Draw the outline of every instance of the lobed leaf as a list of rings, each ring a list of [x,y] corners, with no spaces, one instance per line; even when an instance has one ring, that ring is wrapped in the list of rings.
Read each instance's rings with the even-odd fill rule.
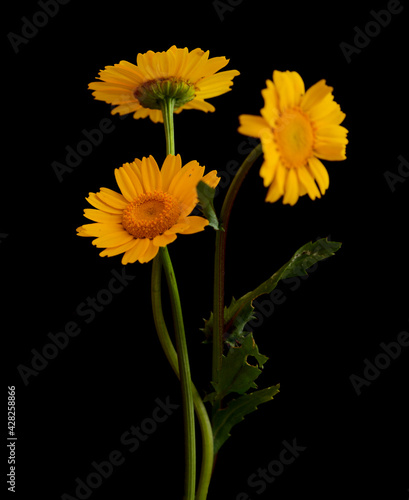
[[[246,415],[256,410],[260,404],[271,400],[279,391],[280,384],[268,388],[259,390],[230,401],[226,408],[217,411],[214,416],[213,421],[214,447],[214,453],[217,454],[220,448],[230,436],[230,432],[233,427],[244,419]]]
[[[240,347],[232,347],[227,354],[227,356],[223,356],[221,371],[218,383],[212,383],[215,391],[207,396],[206,400],[211,402],[220,401],[229,394],[234,393],[243,394],[251,388],[258,388],[254,381],[261,374],[261,370],[268,358],[260,353],[251,333],[243,341]],[[257,365],[250,364],[248,359],[250,355],[254,359]]]

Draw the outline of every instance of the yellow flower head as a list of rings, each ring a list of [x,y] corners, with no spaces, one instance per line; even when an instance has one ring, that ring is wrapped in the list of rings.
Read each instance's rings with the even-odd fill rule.
[[[324,194],[329,185],[329,174],[320,159],[336,161],[344,160],[347,141],[347,129],[339,125],[346,118],[332,95],[333,88],[326,85],[325,80],[321,80],[306,91],[301,76],[296,72],[287,72],[273,71],[273,81],[267,80],[267,87],[262,92],[264,106],[261,110],[261,116],[241,115],[239,133],[260,139],[264,155],[264,161],[260,171],[265,187],[269,187],[266,198],[267,202],[275,202],[283,195],[283,203],[293,205],[298,201],[299,196],[306,194],[313,200]]]
[[[167,155],[161,170],[152,156],[124,164],[121,168],[115,170],[115,175],[121,194],[104,187],[97,193],[90,193],[87,200],[95,209],[84,209],[84,216],[94,222],[77,228],[78,235],[94,237],[92,244],[99,248],[105,248],[99,255],[106,256],[123,255],[122,264],[132,263],[136,261],[143,263],[152,260],[156,255],[160,247],[164,247],[176,239],[177,233],[190,234],[202,231],[208,223],[207,219],[197,216],[189,216],[198,201],[196,189],[198,182],[202,180],[212,187],[216,187],[219,181],[215,170],[204,176],[204,167],[200,166],[197,161],[191,161],[182,167],[180,155]]]
[[[208,112],[216,109],[204,99],[221,95],[231,90],[232,79],[240,73],[235,70],[225,71],[217,73],[220,69],[227,65],[229,61],[224,57],[209,58],[209,51],[205,52],[198,48],[189,52],[187,48],[179,48],[173,46],[165,52],[157,52],[149,51],[144,54],[137,54],[137,66],[124,60],[113,66],[108,66],[98,74],[101,82],[94,82],[89,84],[89,89],[94,90],[93,94],[95,98],[116,106],[111,112],[122,114],[134,113],[134,118],[144,118],[149,116],[153,122],[163,122],[160,104],[160,100],[166,97],[175,97],[175,112],[179,113],[184,109],[196,109]]]

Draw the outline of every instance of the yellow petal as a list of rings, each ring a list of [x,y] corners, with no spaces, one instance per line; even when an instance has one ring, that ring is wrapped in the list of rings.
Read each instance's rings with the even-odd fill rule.
[[[181,169],[182,165],[181,158],[179,154],[175,156],[170,154],[169,154],[164,161],[161,169],[162,181],[162,189],[167,192],[172,181],[176,176]]]
[[[308,166],[320,189],[322,194],[324,194],[326,190],[329,186],[329,177],[328,173],[326,169],[320,160],[314,157],[313,157],[308,160]]]
[[[341,161],[346,159],[346,148],[345,144],[339,143],[320,143],[317,141],[314,148],[314,153],[316,157],[321,159],[333,161]]]
[[[154,54],[153,51],[148,51],[148,52],[144,54],[138,53],[137,58],[137,65],[147,80],[153,80],[156,78],[156,74],[154,70],[152,69],[151,65],[152,55]]]
[[[260,138],[268,132],[271,132],[271,128],[269,126],[267,122],[264,118],[260,116],[250,115],[240,115],[239,117],[240,125],[238,129],[239,133],[252,137]]]
[[[321,80],[309,88],[301,99],[300,108],[307,112],[322,101],[325,97],[325,96],[333,91],[332,87],[327,86],[325,80]]]
[[[197,194],[196,189],[197,184],[203,178],[204,167],[200,166],[198,162],[194,160],[195,161],[188,162],[181,170],[177,177],[176,182],[170,184],[169,192],[175,196],[183,203],[187,197],[190,201],[192,195],[196,198]]]
[[[167,52],[172,52],[176,56],[175,76],[178,77],[185,75],[185,72],[186,66],[188,62],[189,56],[189,52],[187,48],[178,49],[174,46]]]
[[[181,200],[187,195],[188,196],[196,192],[196,186],[202,176],[204,171],[204,167],[201,167],[197,161],[191,161],[184,166],[180,169],[172,180],[168,188],[168,192],[176,196]]]
[[[105,203],[117,209],[125,209],[128,204],[127,200],[120,194],[110,189],[106,188],[101,188],[100,192],[96,194],[98,198]]]
[[[221,56],[223,57],[214,57],[207,60],[206,63],[204,67],[203,76],[211,75],[217,72],[224,67],[229,63],[229,60],[225,57]],[[239,72],[235,70],[235,73],[239,74]],[[228,73],[226,72],[222,72],[221,74]]]
[[[162,181],[160,172],[159,168],[155,159],[151,155],[147,158],[143,157],[140,169],[142,180],[142,184],[145,192],[150,192],[158,189],[159,191],[162,187]]]
[[[316,184],[315,183],[314,178],[306,167],[298,167],[296,171],[299,181],[303,186],[311,199],[320,198],[321,195]],[[299,194],[301,195],[300,189]]]
[[[342,122],[346,115],[340,110],[340,106],[334,100],[334,96],[329,92],[323,99],[319,101],[309,109],[308,113],[310,120],[314,122],[315,126],[318,128],[323,125],[338,125]]]
[[[100,199],[98,197],[95,193],[89,193],[89,197],[85,199],[91,204],[91,205],[98,209],[108,213],[115,214],[122,214],[122,209],[118,209],[111,206],[110,204],[106,203]]]
[[[331,125],[338,125],[343,122],[346,116],[341,110],[340,106],[335,103],[330,110],[328,107],[327,114],[314,118],[313,120],[315,127],[319,130],[320,126]],[[311,116],[312,114],[310,110]]]
[[[122,214],[111,214],[104,212],[100,210],[90,209],[84,209],[84,216],[89,219],[96,222],[106,223],[110,223],[114,224],[117,223],[121,223],[122,219]]]
[[[276,179],[274,179],[269,188],[266,196],[265,201],[268,202],[272,203],[278,200],[283,194],[283,192],[278,183]]]
[[[284,193],[283,203],[293,205],[298,201],[299,195],[299,183],[297,175],[294,169],[289,169],[285,184],[285,195]]]
[[[148,262],[154,258],[157,254],[159,250],[159,247],[153,244],[153,242],[149,240],[149,245],[146,250],[139,259],[139,263],[144,263]]]
[[[316,139],[321,142],[328,141],[340,142],[344,144],[348,144],[347,135],[348,131],[345,127],[338,125],[330,125],[326,126],[322,126],[317,130],[316,135]]]
[[[139,159],[135,159],[135,161],[131,163],[126,163],[121,167],[126,173],[128,177],[133,189],[129,190],[137,196],[144,193],[144,190],[141,182],[140,175],[140,171],[138,167],[141,163]]]
[[[121,224],[107,223],[95,223],[91,224],[85,224],[76,230],[80,233],[77,235],[81,236],[100,237],[114,233],[124,232],[125,231]]]
[[[275,70],[273,73],[273,79],[279,99],[279,105],[281,111],[291,108],[299,104],[301,97],[304,93],[304,84],[300,76],[297,72],[292,72],[288,71],[282,72]]]
[[[183,230],[183,234],[191,234],[199,232],[204,230],[205,227],[209,224],[208,220],[202,217],[196,216],[191,216],[186,218],[186,222],[190,225],[185,229]]]
[[[104,81],[105,82],[96,82],[90,83],[88,87],[91,90],[95,90],[99,94],[103,94],[103,93],[115,95],[117,94],[126,96],[129,98],[133,93],[135,86],[132,82],[112,82],[112,83]]]
[[[175,112],[176,113],[180,112],[183,109],[194,109],[202,111],[207,113],[208,112],[213,112],[215,111],[215,107],[211,104],[202,99],[201,100],[198,95],[198,97],[178,108]]]
[[[137,119],[149,117],[154,123],[158,123],[159,122],[163,123],[163,119],[161,110],[152,110],[147,108],[143,108],[140,104],[139,107],[136,111],[133,116],[134,119]]]
[[[260,175],[263,179],[264,186],[266,187],[270,185],[275,175],[280,161],[280,157],[274,143],[268,142],[265,145],[265,139],[263,139],[262,144],[264,157],[264,161],[260,169]]]
[[[163,234],[155,237],[152,241],[154,246],[164,247],[166,246],[175,240],[176,240],[177,236],[176,234]]]
[[[118,169],[115,169],[114,173],[115,175],[116,181],[120,189],[122,194],[128,202],[131,202],[137,198],[138,194],[135,188],[134,184],[131,180],[126,170],[122,167]]]
[[[209,76],[200,81],[197,85],[198,89],[196,92],[197,97],[201,99],[209,98],[221,95],[230,91],[233,84],[232,79],[240,73],[235,70],[231,70]]]
[[[144,81],[144,76],[140,69],[135,65],[127,61],[123,60],[120,63],[120,64],[122,68],[128,71],[128,76],[129,74],[130,79],[137,78],[143,81]]]
[[[117,114],[121,115],[121,116],[129,113],[138,112],[141,108],[141,106],[139,102],[132,102],[134,103],[130,103],[122,104],[112,109],[111,114],[113,115]],[[118,102],[112,101],[112,104],[118,104]]]
[[[109,233],[95,239],[92,242],[93,245],[99,248],[104,248],[115,247],[131,241],[134,237],[128,233],[123,227],[122,230],[118,230],[114,232]]]
[[[270,127],[274,127],[274,125],[278,117],[280,112],[279,107],[279,99],[276,88],[274,84],[271,80],[267,80],[266,83],[267,87],[261,91],[264,101],[264,106],[261,110],[261,114],[266,121]]]
[[[111,257],[126,252],[126,251],[131,249],[135,245],[137,241],[138,240],[134,239],[115,247],[107,248],[98,254],[102,257],[106,256]]]
[[[191,60],[189,65],[187,69],[187,74],[188,78],[191,82],[195,83],[203,76],[205,67],[209,57],[209,51],[204,52],[200,50],[201,51],[191,51]]]
[[[144,80],[144,76],[138,68],[130,63],[125,61],[120,61],[120,63],[108,67],[100,73],[100,78],[104,80],[106,79],[115,78],[128,81],[135,84],[135,86],[140,85]]]
[[[175,76],[176,60],[176,54],[172,51],[168,51],[166,52],[158,53],[157,56],[158,61],[157,64],[157,77],[162,78],[167,78],[171,76]]]
[[[129,263],[133,263],[140,259],[147,250],[150,245],[150,240],[145,238],[146,239],[137,239],[133,247],[126,251],[123,256],[121,262],[124,266]]]
[[[179,233],[183,233],[185,229],[189,228],[189,224],[187,221],[187,217],[182,217],[184,218],[180,218],[178,223],[174,224],[171,228],[164,232],[167,235]]]
[[[276,181],[277,182],[279,190],[284,194],[285,189],[285,185],[288,173],[288,168],[284,167],[280,159],[276,168],[275,182]]]
[[[216,188],[220,181],[220,177],[218,177],[216,169],[203,176],[202,181],[206,183],[208,185],[213,188]]]

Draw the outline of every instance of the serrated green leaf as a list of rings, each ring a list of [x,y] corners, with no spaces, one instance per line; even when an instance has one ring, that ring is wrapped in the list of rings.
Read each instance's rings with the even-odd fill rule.
[[[235,317],[231,316],[230,311],[235,305],[236,301],[234,297],[233,297],[229,307],[225,307],[224,311],[225,329],[224,341],[228,345],[232,347],[236,346],[238,342],[241,345],[241,341],[251,332],[245,332],[244,327],[250,320],[256,318],[253,314],[255,308],[250,304],[241,310],[241,314]],[[203,320],[205,324],[204,328],[199,328],[204,334],[206,338],[205,343],[209,343],[212,341],[213,331],[213,312],[211,312],[209,318]]]
[[[220,448],[230,436],[230,431],[235,425],[243,420],[246,415],[256,410],[260,404],[271,400],[279,391],[280,384],[268,388],[259,390],[242,396],[231,401],[226,408],[217,411],[214,416],[213,423],[214,445],[214,453],[217,454]]]
[[[287,263],[280,279],[284,279],[297,276],[307,275],[307,269],[309,268],[317,262],[334,255],[337,250],[339,250],[342,244],[339,242],[330,241],[326,238],[322,238],[313,243],[314,242],[309,242],[300,248]]]
[[[319,261],[325,259],[333,255],[341,247],[341,243],[330,241],[325,237],[314,242],[309,242],[296,251],[292,258],[267,280],[254,290],[245,295],[238,300],[233,299],[229,306],[225,307],[224,316],[224,341],[231,346],[233,346],[249,334],[243,330],[245,326],[253,317],[254,308],[252,305],[253,301],[259,296],[264,294],[271,293],[281,280],[297,276],[308,275],[307,269]],[[205,333],[208,341],[212,337],[213,331],[213,312],[209,319],[205,323]]]
[[[221,230],[217,216],[215,211],[213,202],[215,194],[215,189],[211,188],[209,185],[200,180],[196,188],[200,207],[204,215],[208,220],[210,226],[217,230]]]
[[[231,347],[235,347],[238,342],[240,345],[243,339],[248,336],[249,332],[245,331],[244,330],[245,325],[250,321],[255,318],[254,314],[254,308],[250,302],[242,307],[239,315],[232,316],[230,312],[235,306],[236,301],[233,297],[231,304],[225,310],[225,325],[224,342]],[[211,328],[209,324],[208,329]]]
[[[252,305],[253,301],[261,295],[271,293],[276,287],[280,280],[286,279],[292,277],[306,275],[308,274],[307,269],[319,261],[325,259],[333,255],[341,247],[341,243],[329,241],[326,237],[315,242],[309,242],[296,251],[292,258],[267,280],[254,290],[246,294],[238,300],[234,300],[229,307],[225,311],[225,339],[228,339],[230,345],[243,337],[243,329],[245,325],[251,318],[254,309]]]
[[[223,359],[218,383],[211,383],[216,391],[208,395],[206,400],[213,402],[222,400],[229,394],[234,393],[243,394],[251,388],[258,388],[254,381],[261,374],[261,370],[268,358],[260,353],[252,335],[250,333],[243,341],[241,347],[232,347]],[[256,360],[257,365],[253,365],[248,362],[249,355]]]
[[[206,338],[203,342],[204,344],[209,343],[212,341],[213,329],[213,312],[211,312],[209,319],[203,319],[204,323],[205,323],[204,328],[200,328],[200,329],[204,334]]]

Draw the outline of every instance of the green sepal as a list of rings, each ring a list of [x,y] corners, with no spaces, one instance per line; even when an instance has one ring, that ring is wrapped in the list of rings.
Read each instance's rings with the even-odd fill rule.
[[[254,381],[261,374],[261,370],[268,358],[260,353],[251,333],[242,340],[243,341],[240,347],[232,347],[228,352],[226,356],[223,356],[220,375],[218,384],[212,382],[215,391],[208,395],[205,400],[214,403],[221,400],[231,393],[244,394],[251,388],[255,389],[257,386]],[[250,364],[248,358],[250,355],[257,365]]]
[[[134,93],[135,96],[143,107],[151,109],[161,109],[161,101],[168,99],[173,99],[174,103],[174,110],[194,99],[195,95],[195,89],[193,85],[181,80],[177,78],[169,78],[167,79],[159,79],[151,80],[137,87]]]
[[[204,215],[208,220],[210,226],[217,230],[223,230],[220,226],[217,216],[215,211],[213,202],[215,194],[215,190],[203,181],[199,181],[199,182],[196,188],[199,201],[199,205]]]
[[[226,408],[219,410],[214,414],[213,421],[214,449],[214,453],[217,454],[220,448],[230,436],[230,431],[235,425],[243,420],[246,415],[256,410],[260,404],[272,400],[273,398],[279,391],[280,384],[268,388],[259,390],[242,396],[229,402]]]

